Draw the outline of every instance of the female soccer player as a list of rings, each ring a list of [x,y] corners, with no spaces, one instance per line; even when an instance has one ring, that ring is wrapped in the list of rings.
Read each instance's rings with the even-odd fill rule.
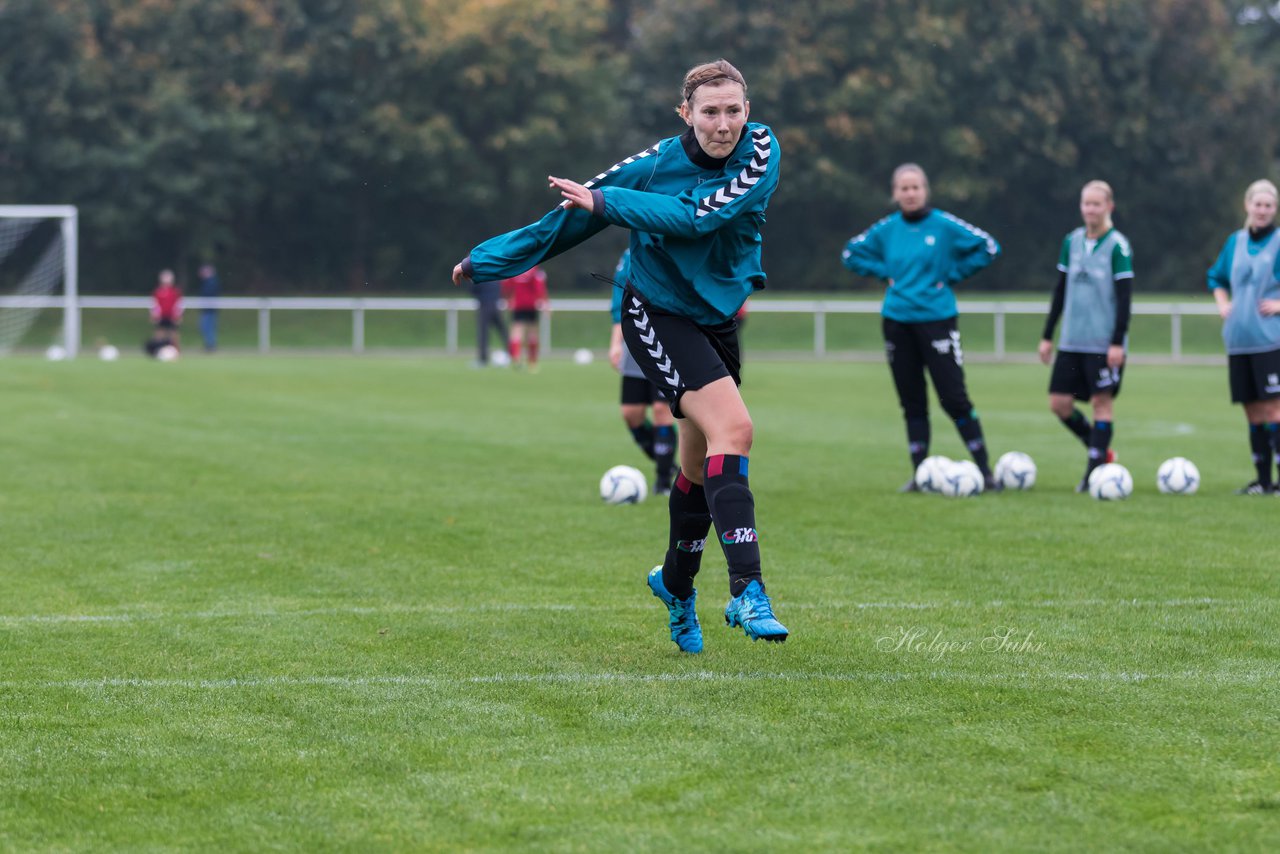
[[[1113,401],[1120,388],[1131,307],[1133,267],[1129,240],[1112,226],[1113,191],[1105,181],[1089,181],[1081,191],[1080,210],[1084,226],[1071,231],[1063,241],[1058,264],[1059,277],[1038,350],[1040,360],[1048,365],[1053,353],[1053,331],[1061,316],[1063,325],[1049,385],[1049,407],[1087,447],[1087,466],[1076,492],[1087,491],[1089,476],[1096,467],[1115,458],[1110,448],[1113,431]],[[1092,426],[1073,401],[1089,401],[1095,418]]]
[[[988,233],[952,215],[928,206],[929,184],[923,169],[912,162],[899,166],[892,175],[892,197],[899,210],[850,240],[842,253],[844,265],[857,274],[887,280],[888,287],[882,306],[882,325],[887,357],[905,419],[913,475],[900,491],[917,491],[913,472],[928,455],[930,439],[925,371],[927,367],[943,409],[952,418],[985,479],[987,489],[999,489],[991,471],[980,421],[966,390],[955,295],[952,287],[989,265],[999,255],[1000,247]]]
[[[623,288],[618,283],[626,281],[630,252],[629,248],[620,257],[616,270],[611,305],[612,324],[609,357],[612,365],[621,375],[620,405],[622,418],[637,445],[656,465],[654,493],[658,495],[670,495],[676,442],[675,418],[657,386],[647,379],[624,342],[621,318]],[[652,408],[652,423],[647,419],[647,411]]]
[[[1246,215],[1245,227],[1230,235],[1208,274],[1208,283],[1224,322],[1223,337],[1229,359],[1229,383],[1233,402],[1242,404],[1249,427],[1249,438],[1257,478],[1236,492],[1240,494],[1269,494],[1276,491],[1272,475],[1272,457],[1280,458],[1280,237],[1275,226],[1278,196],[1276,185],[1266,179],[1251,183],[1243,199]]]
[[[536,372],[539,349],[539,338],[538,325],[540,313],[548,307],[546,276],[541,267],[536,266],[502,282],[503,295],[512,311],[512,328],[508,347],[513,367],[519,367],[523,346],[527,365],[530,372]]]
[[[621,312],[624,340],[646,376],[659,387],[679,422],[680,473],[670,497],[670,540],[664,564],[648,573],[650,590],[668,607],[671,637],[683,652],[700,652],[703,640],[696,614],[693,583],[708,530],[713,522],[728,564],[731,598],[724,612],[727,624],[742,627],[749,638],[784,641],[788,631],[775,617],[762,578],[753,496],[748,484],[748,459],[754,426],[738,389],[740,362],[734,314],[753,290],[764,287],[759,231],[770,198],[778,184],[780,151],[771,129],[749,121],[745,79],[724,59],[694,67],[685,75],[678,112],[688,129],[620,162],[583,184],[555,176],[548,179],[565,201],[537,223],[479,244],[454,270],[454,281],[508,277],[569,249],[612,224],[631,229],[631,258]]]

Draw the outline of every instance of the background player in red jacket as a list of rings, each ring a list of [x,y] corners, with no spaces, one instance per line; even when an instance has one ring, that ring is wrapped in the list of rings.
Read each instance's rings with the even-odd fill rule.
[[[539,346],[538,325],[540,312],[547,307],[548,301],[545,273],[539,265],[525,272],[502,282],[503,295],[512,311],[512,330],[509,347],[513,365],[519,366],[522,347],[527,340],[526,356],[529,370],[536,369]]]
[[[153,340],[167,339],[175,347],[179,347],[179,331],[183,310],[183,296],[181,290],[175,286],[173,271],[167,269],[160,272],[158,285],[152,295],[151,319],[155,329]]]

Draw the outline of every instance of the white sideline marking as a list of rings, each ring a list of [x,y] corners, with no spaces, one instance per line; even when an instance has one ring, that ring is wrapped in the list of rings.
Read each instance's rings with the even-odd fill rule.
[[[480,612],[607,612],[631,610],[652,610],[652,603],[641,601],[595,605],[546,603],[478,603],[474,605],[410,605],[354,606],[291,610],[262,609],[220,610],[156,613],[0,615],[0,626],[15,626],[27,624],[71,624],[106,625],[156,621],[190,621],[199,620],[312,617],[317,616],[423,614],[460,614]],[[782,600],[779,606],[782,610],[799,610],[836,612],[850,610],[917,610],[1003,608],[1168,608],[1206,606],[1233,607],[1275,603],[1268,599],[1235,600],[1204,597],[1160,600],[1122,599],[1043,600],[1024,602],[1013,600],[922,602],[853,602],[799,603]]]
[[[774,672],[718,673],[703,671],[655,674],[599,673],[497,674],[482,676],[418,676],[410,675],[367,677],[327,676],[275,676],[211,679],[113,678],[66,680],[0,681],[0,690],[48,690],[165,689],[214,690],[269,687],[319,687],[358,688],[391,686],[423,687],[507,684],[564,684],[575,685],[719,682],[847,682],[851,683],[958,682],[977,684],[1001,684],[1022,681],[1074,683],[1083,682],[1134,684],[1159,681],[1233,685],[1274,683],[1277,672],[1208,673],[1197,671],[1162,673],[1126,672],[1041,672],[1023,671],[1005,674],[980,674],[949,670],[938,670],[927,672]]]

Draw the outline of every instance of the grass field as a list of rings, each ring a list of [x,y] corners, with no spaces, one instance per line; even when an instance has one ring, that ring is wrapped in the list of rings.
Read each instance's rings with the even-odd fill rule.
[[[1225,370],[1206,367],[1133,367],[1117,404],[1116,446],[1138,482],[1130,501],[1107,505],[1072,493],[1084,452],[1046,411],[1043,367],[975,364],[969,375],[994,451],[1026,450],[1041,467],[1035,490],[959,501],[893,492],[908,474],[902,428],[884,365],[748,362],[745,390],[758,429],[752,468],[769,590],[793,637],[784,645],[753,644],[718,621],[727,589],[721,556],[708,552],[698,584],[707,651],[694,658],[677,653],[643,578],[665,547],[665,506],[605,507],[595,497],[597,478],[610,464],[642,464],[616,414],[616,380],[605,366],[549,361],[540,374],[469,370],[463,360],[189,357],[178,363],[0,360],[0,580],[0,850],[922,850],[1277,850],[1280,846],[1280,600],[1274,539],[1280,499],[1234,497],[1230,491],[1251,478],[1242,416],[1227,403]],[[1164,497],[1153,488],[1157,463],[1178,453],[1196,460],[1205,476],[1200,495]],[[935,451],[960,456],[955,431],[935,423]]]

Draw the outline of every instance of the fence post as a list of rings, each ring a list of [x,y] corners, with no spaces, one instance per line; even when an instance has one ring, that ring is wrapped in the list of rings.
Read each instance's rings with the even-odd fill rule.
[[[363,353],[365,349],[365,308],[361,305],[356,305],[353,309],[352,321],[353,323],[353,351],[356,353]]]
[[[994,339],[995,357],[997,361],[1004,361],[1006,350],[1006,316],[1002,306],[997,304],[994,314]]]
[[[540,348],[544,354],[549,354],[552,348],[551,337],[551,312],[548,310],[542,310],[540,314],[539,324],[540,328]]]
[[[269,303],[266,299],[260,300],[260,306],[258,312],[258,348],[260,353],[268,353],[270,350],[270,308]]]
[[[814,314],[814,352],[816,357],[824,357],[826,353],[826,314],[820,303]]]
[[[458,351],[458,325],[459,319],[457,306],[450,306],[446,311],[446,352],[450,354],[456,354]]]
[[[1174,361],[1180,361],[1182,357],[1182,316],[1177,303],[1170,306],[1171,314],[1171,355]]]

